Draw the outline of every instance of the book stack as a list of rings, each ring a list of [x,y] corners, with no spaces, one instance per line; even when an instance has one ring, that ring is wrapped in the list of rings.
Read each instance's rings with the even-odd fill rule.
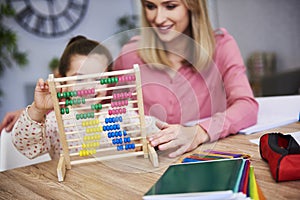
[[[144,200],[151,199],[215,199],[213,200],[222,199],[248,199],[261,200],[265,199],[258,186],[255,177],[253,168],[250,163],[249,156],[245,154],[239,154],[239,156],[235,153],[207,151],[205,155],[204,152],[190,155],[181,160],[181,163],[170,165],[163,175],[160,178],[148,191],[143,197]],[[227,155],[229,154],[235,154],[233,155]]]

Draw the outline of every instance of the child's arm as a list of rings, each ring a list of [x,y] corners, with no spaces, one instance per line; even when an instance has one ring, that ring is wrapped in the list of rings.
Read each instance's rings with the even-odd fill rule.
[[[48,83],[43,80],[44,79],[39,79],[37,82],[34,94],[34,102],[23,111],[18,120],[13,130],[12,139],[15,146],[20,152],[29,158],[33,158],[50,150],[50,140],[48,136],[46,136],[45,121],[46,115],[49,111],[53,109],[53,104],[51,99],[51,95],[49,91]]]
[[[28,109],[28,114],[31,119],[37,122],[41,122],[44,120],[45,116],[49,111],[53,110],[53,104],[50,93],[48,83],[42,79],[39,79],[37,82],[35,89],[34,96],[34,101],[30,107]]]

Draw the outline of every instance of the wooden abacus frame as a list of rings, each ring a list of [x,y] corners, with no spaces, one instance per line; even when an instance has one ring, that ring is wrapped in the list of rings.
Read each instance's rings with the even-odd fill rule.
[[[133,69],[106,72],[95,74],[83,75],[68,77],[58,78],[54,78],[53,74],[49,75],[48,81],[53,102],[55,114],[58,125],[58,129],[60,138],[60,142],[63,152],[62,152],[58,163],[57,170],[58,181],[63,181],[66,173],[66,169],[71,169],[72,164],[73,165],[101,161],[121,158],[135,156],[143,155],[145,158],[149,158],[152,163],[153,167],[158,167],[158,159],[157,154],[153,147],[149,145],[146,139],[144,110],[141,83],[140,70],[138,64],[134,64]],[[99,157],[94,156],[89,158],[83,158],[78,155],[80,153],[70,154],[69,147],[66,135],[65,128],[64,120],[61,113],[61,109],[60,105],[65,105],[65,102],[59,102],[58,94],[57,93],[57,89],[65,87],[69,87],[77,85],[77,83],[67,85],[57,84],[62,82],[89,79],[97,79],[101,80],[102,77],[121,76],[127,75],[128,74],[134,74],[135,78],[136,101],[133,103],[137,103],[137,107],[139,122],[138,126],[140,130],[141,136],[137,140],[142,142],[136,145],[140,147],[138,150],[130,151],[125,153],[121,153],[114,148],[110,147],[105,147],[107,148],[103,150],[112,151],[114,152],[112,154]],[[107,91],[110,90],[126,89],[128,86],[124,85],[118,86],[111,86],[113,87],[102,88]],[[108,100],[114,98],[111,96],[107,96],[101,98]],[[108,104],[104,105],[109,108],[111,106]],[[76,156],[76,160],[72,159],[73,156]]]

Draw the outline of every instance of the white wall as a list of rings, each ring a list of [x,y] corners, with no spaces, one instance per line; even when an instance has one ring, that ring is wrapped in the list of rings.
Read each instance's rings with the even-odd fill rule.
[[[46,78],[51,71],[49,70],[48,65],[49,61],[54,57],[59,57],[64,49],[66,44],[70,38],[76,35],[81,34],[85,35],[90,38],[100,41],[105,40],[115,33],[118,29],[116,21],[121,16],[125,14],[131,14],[135,8],[133,0],[114,0],[110,1],[104,0],[90,0],[89,2],[88,11],[86,15],[79,25],[70,33],[62,37],[49,39],[45,38],[41,38],[29,33],[23,29],[12,19],[7,20],[6,24],[16,31],[19,37],[18,43],[21,50],[28,52],[29,65],[22,69],[14,65],[11,69],[6,70],[2,77],[0,77],[0,86],[4,92],[4,96],[0,97],[2,104],[0,107],[0,119],[1,121],[6,112],[22,108],[28,104],[26,100],[26,93],[25,89],[26,85],[34,85],[36,81],[39,77]],[[33,94],[28,94],[29,96],[33,96]]]
[[[220,27],[224,27],[234,36],[238,43],[244,60],[248,58],[250,54],[256,51],[266,51],[275,52],[277,56],[277,71],[287,71],[296,68],[300,68],[300,58],[299,54],[300,46],[300,39],[299,35],[300,31],[300,0],[208,0],[214,2],[214,7],[217,12],[216,21]]]

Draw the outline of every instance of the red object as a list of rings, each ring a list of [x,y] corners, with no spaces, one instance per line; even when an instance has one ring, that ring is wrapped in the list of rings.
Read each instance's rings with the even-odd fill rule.
[[[285,181],[296,180],[300,180],[300,146],[291,135],[285,135],[281,133],[269,133],[264,135],[260,139],[260,155],[269,165],[271,173],[276,182]]]

